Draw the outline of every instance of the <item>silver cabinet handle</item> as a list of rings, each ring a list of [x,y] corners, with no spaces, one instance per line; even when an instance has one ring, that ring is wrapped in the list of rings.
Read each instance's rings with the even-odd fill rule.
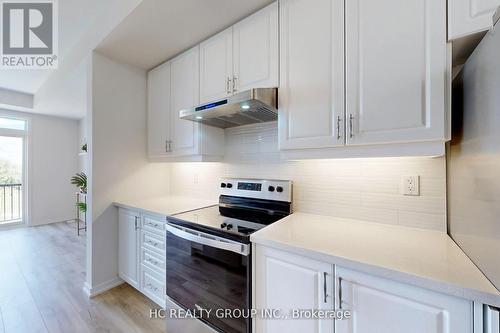
[[[354,118],[352,114],[350,114],[349,117],[349,126],[350,138],[353,138],[354,134],[353,133],[353,120]]]
[[[327,289],[327,278],[328,274],[329,273],[325,272],[323,274],[323,285],[324,299],[324,303],[327,303],[327,296],[328,298]]]
[[[137,231],[139,228],[139,223],[138,221],[139,217],[137,216],[135,216],[135,230]]]
[[[338,116],[337,119],[337,139],[340,140],[341,138],[341,127],[340,127],[342,120],[340,116]]]
[[[339,309],[342,309],[342,278],[339,277],[338,280],[338,303]]]
[[[168,154],[168,152],[172,152],[172,141],[170,140],[166,140],[165,143],[165,150]]]
[[[227,94],[231,94],[232,93],[231,86],[232,79],[229,77],[228,76],[226,83],[226,90]]]
[[[165,152],[169,152],[168,143],[170,141],[166,140],[165,141]]]
[[[233,92],[236,92],[237,90],[237,82],[238,78],[237,76],[233,76]]]

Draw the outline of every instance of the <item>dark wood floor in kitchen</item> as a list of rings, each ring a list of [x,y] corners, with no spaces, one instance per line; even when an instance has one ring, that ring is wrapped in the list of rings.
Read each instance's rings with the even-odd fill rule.
[[[75,332],[165,332],[164,321],[160,319],[149,319],[150,308],[159,308],[134,289],[125,284],[92,299],[88,299],[82,289],[85,278],[85,236],[77,237],[74,223],[57,223],[39,227],[0,231],[0,333]]]

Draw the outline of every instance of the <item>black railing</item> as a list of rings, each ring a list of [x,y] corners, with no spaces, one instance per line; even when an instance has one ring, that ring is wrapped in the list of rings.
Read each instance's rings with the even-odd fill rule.
[[[0,184],[0,223],[5,223],[21,221],[22,219],[22,184]]]

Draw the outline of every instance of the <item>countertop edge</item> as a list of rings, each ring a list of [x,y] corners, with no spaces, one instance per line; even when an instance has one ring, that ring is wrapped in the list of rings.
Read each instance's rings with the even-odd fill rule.
[[[166,220],[170,216],[178,214],[185,213],[192,211],[209,207],[214,206],[218,203],[215,202],[212,204],[206,204],[194,205],[197,206],[190,209],[182,210],[171,213],[167,213],[154,210],[142,207],[138,205],[131,204],[118,201],[114,201],[111,205],[121,208],[136,211],[141,213],[158,217]]]
[[[389,279],[398,282],[413,286],[418,287],[453,296],[497,307],[500,307],[500,296],[468,288],[445,281],[434,280],[434,279],[392,269],[380,266],[362,262],[309,249],[267,239],[258,236],[256,237],[251,237],[252,244],[265,246],[307,257],[312,259],[321,261],[351,269],[364,273],[371,274],[375,276]]]
[[[120,208],[131,210],[150,215],[154,215],[158,217],[164,218],[166,219],[168,215],[163,214],[165,213],[161,213],[153,211],[143,208],[127,204],[119,202],[113,202],[112,205],[113,205]]]

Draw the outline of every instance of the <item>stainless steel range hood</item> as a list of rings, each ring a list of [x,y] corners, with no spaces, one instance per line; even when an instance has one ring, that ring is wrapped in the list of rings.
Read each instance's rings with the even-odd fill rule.
[[[180,111],[179,118],[193,121],[220,128],[228,128],[257,123],[269,122],[277,120],[278,116],[277,105],[277,88],[259,88],[241,92],[227,98]]]

